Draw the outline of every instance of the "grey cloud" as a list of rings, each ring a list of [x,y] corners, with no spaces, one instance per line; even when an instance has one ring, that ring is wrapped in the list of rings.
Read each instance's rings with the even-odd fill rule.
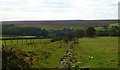
[[[0,1],[0,5],[2,5],[0,7],[1,11],[9,11],[20,10],[25,8],[25,4],[24,0],[14,0],[12,1]]]
[[[32,1],[26,0],[0,0],[0,7],[1,11],[9,11],[7,12],[12,11],[16,11],[16,12],[18,11],[22,13],[28,13],[26,12],[32,13],[36,13],[36,16],[39,12],[40,13],[46,12],[49,13],[54,16],[55,16],[56,13],[58,17],[62,15],[60,14],[65,15],[62,17],[69,18],[65,16],[67,12],[68,13],[72,15],[69,15],[69,17],[73,18],[73,14],[75,18],[82,18],[80,17],[87,18],[113,18],[118,17],[115,15],[117,15],[116,13],[118,4],[117,3],[116,1],[118,0],[86,0],[86,1],[85,5],[84,2],[80,2],[81,5],[80,6],[78,5],[73,5],[72,2],[76,1],[74,0],[33,0],[36,1],[32,6]],[[8,14],[10,13],[5,13]],[[80,14],[82,15],[79,15]]]

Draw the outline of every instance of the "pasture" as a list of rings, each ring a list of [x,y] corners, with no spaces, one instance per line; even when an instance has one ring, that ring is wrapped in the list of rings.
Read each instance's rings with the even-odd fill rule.
[[[70,58],[72,58],[72,59],[71,63],[72,67],[79,66],[81,68],[117,68],[118,60],[118,37],[100,37],[90,38],[84,37],[79,39],[79,44],[74,44],[72,41],[68,43],[66,43],[62,40],[54,42],[49,41],[52,39],[40,39],[22,40],[12,40],[12,43],[11,40],[5,40],[5,42],[4,43],[4,39],[2,42],[3,46],[5,44],[6,41],[6,46],[3,47],[12,48],[14,48],[16,50],[20,50],[24,52],[30,57],[32,57],[34,61],[32,62],[31,66],[34,68],[57,68],[61,67],[62,58],[65,57],[67,58],[63,60],[67,60],[68,59],[69,51],[71,54]]]

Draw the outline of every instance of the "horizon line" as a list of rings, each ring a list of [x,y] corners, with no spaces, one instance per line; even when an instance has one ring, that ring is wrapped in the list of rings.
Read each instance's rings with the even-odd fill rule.
[[[76,20],[87,21],[87,20],[89,21],[92,20],[90,21],[95,20],[120,20],[120,19],[63,19],[65,20],[61,19],[57,20],[53,20],[49,19],[51,20],[0,20],[1,22],[10,21],[78,21]]]

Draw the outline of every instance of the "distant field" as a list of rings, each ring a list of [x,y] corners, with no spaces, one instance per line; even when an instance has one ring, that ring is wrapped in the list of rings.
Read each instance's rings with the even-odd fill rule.
[[[83,29],[87,27],[91,27],[104,26],[108,26],[109,24],[118,23],[118,20],[54,20],[52,21],[4,21],[1,23],[6,24],[13,24],[18,27],[34,27],[48,29],[56,29],[71,28],[78,28]]]
[[[2,41],[0,39],[0,52],[2,49]]]
[[[60,25],[44,25],[38,24],[40,25],[15,25],[18,27],[35,27],[49,30],[56,29],[63,30],[61,29],[68,28],[79,29],[83,29],[84,30],[88,28],[85,26],[73,25],[68,25],[64,26]]]
[[[77,62],[72,64],[73,66],[77,65],[81,68],[117,68],[118,60],[118,37],[98,37],[94,38],[83,38],[79,39],[79,44],[75,44],[74,47],[74,49],[70,51],[73,53],[75,61],[76,59],[77,61]],[[27,41],[25,40],[19,40],[19,44],[17,44],[17,40],[14,40],[13,43],[15,44],[11,44],[11,41],[6,41],[8,45],[7,47],[11,47],[13,48],[20,49],[26,53],[35,60],[34,65],[33,63],[32,67],[42,68],[40,67],[49,68],[55,68],[60,66],[60,61],[61,57],[65,56],[66,55],[66,51],[68,50],[72,43],[71,41],[69,44],[64,43],[63,41],[51,42],[50,43],[50,39],[42,39],[44,40],[40,40],[36,43],[29,43],[31,42],[30,40],[28,44],[24,43]],[[32,42],[34,42],[37,40],[32,40]],[[45,53],[47,54],[44,54]]]
[[[14,36],[2,35],[4,36],[0,36],[0,38],[33,38],[37,36]]]

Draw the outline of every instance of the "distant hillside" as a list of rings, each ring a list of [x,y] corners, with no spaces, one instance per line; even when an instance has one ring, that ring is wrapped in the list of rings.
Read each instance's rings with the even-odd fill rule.
[[[60,21],[57,20],[55,21],[3,21],[3,24],[13,24],[17,27],[34,27],[39,28],[46,29],[50,30],[48,29],[60,29],[67,28],[82,29],[86,29],[88,27],[93,27],[102,26],[106,26],[110,24],[117,23],[118,23],[118,20],[58,20]]]
[[[57,21],[3,21],[3,24],[9,24],[22,25],[58,25],[63,26],[70,25],[74,25],[87,26],[103,26],[108,25],[112,23],[116,23],[119,21],[117,20],[57,20],[59,21],[55,20]]]

